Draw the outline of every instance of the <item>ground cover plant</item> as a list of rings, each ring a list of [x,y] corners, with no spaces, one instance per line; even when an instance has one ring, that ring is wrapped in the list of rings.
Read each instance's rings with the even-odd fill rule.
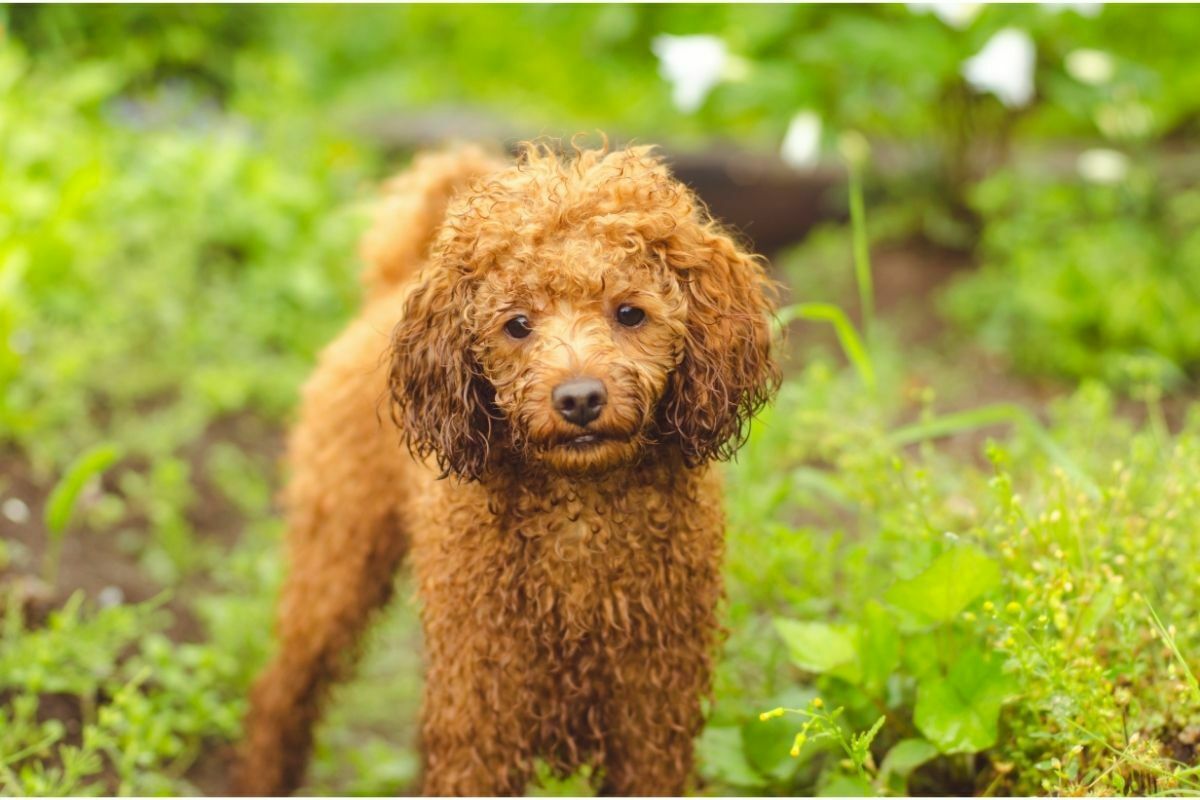
[[[522,25],[538,34],[531,74],[554,74],[543,96],[525,91],[509,105],[533,128],[555,119],[575,128],[616,120],[641,136],[699,143],[711,130],[775,148],[797,108],[817,111],[832,169],[855,168],[853,224],[834,223],[772,260],[787,289],[785,386],[726,475],[729,514],[727,630],[709,724],[698,744],[697,794],[1180,794],[1200,791],[1200,583],[1193,567],[1200,555],[1200,410],[1194,404],[1197,201],[1170,148],[1196,133],[1189,13],[987,8],[962,31],[914,9],[551,9],[525,7],[516,19],[465,10],[255,10],[237,19],[215,10],[0,10],[0,705],[0,794],[221,793],[250,678],[266,657],[272,598],[280,573],[275,493],[282,431],[315,351],[355,309],[354,245],[375,180],[404,161],[355,126],[389,103],[412,109],[438,98],[502,108],[518,81],[497,30]],[[355,681],[335,698],[307,791],[368,794],[410,791],[417,766],[413,726],[420,687],[420,647],[411,592],[403,586]],[[921,111],[964,92],[958,65],[1004,26],[1026,29],[1036,43],[1038,101],[1018,112],[987,93],[965,94],[958,119],[997,124],[1018,154],[982,181],[970,171],[908,203],[905,191],[923,180],[889,176],[887,139],[920,140],[940,120]],[[720,35],[739,59],[693,114],[675,110],[652,45],[659,33]],[[1028,152],[1076,136],[1123,158],[1050,169]],[[1078,79],[1066,57],[1082,48],[1110,54],[1111,77],[1094,85]],[[898,26],[928,45],[929,64],[882,32]],[[579,96],[569,64],[592,65],[593,100]],[[846,42],[870,49],[874,72],[843,58]],[[950,288],[924,277],[938,260],[952,261]],[[930,160],[941,171],[963,156],[949,141]],[[912,94],[878,94],[892,66]],[[582,782],[545,780],[539,793],[572,794]],[[823,69],[835,76],[838,92],[810,76]]]

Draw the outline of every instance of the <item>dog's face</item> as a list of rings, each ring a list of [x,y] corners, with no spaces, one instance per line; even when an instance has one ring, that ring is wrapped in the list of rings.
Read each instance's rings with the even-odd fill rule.
[[[655,440],[655,412],[684,350],[687,313],[682,291],[665,269],[637,254],[626,254],[592,238],[569,234],[511,260],[483,278],[475,296],[478,316],[473,355],[494,392],[494,405],[503,416],[515,455],[562,472],[596,471],[632,462]]]
[[[688,465],[731,455],[744,438],[746,422],[773,390],[778,375],[770,356],[768,282],[760,265],[718,231],[686,190],[642,149],[605,155],[588,151],[568,163],[534,150],[518,165],[472,188],[452,206],[428,267],[415,285],[393,337],[391,385],[395,412],[411,449],[420,456],[433,454],[444,471],[472,479],[516,462],[565,474],[597,473],[634,463],[660,447],[676,447]]]

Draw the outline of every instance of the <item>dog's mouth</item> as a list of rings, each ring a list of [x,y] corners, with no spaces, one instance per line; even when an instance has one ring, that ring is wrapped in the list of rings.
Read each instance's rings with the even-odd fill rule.
[[[602,444],[609,441],[613,441],[616,438],[607,434],[595,432],[589,432],[560,441],[557,446],[571,449],[582,450],[591,448]]]
[[[554,437],[546,444],[545,449],[552,451],[567,452],[585,452],[603,449],[607,445],[626,445],[634,440],[635,435],[613,430],[601,430],[587,430],[576,433],[566,432]]]
[[[585,430],[576,432],[562,431],[538,448],[538,457],[553,470],[570,474],[615,468],[636,458],[639,436],[621,431],[605,430]]]

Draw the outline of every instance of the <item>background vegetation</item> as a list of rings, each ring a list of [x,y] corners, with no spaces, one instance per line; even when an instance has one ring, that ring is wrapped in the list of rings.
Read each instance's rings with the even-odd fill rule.
[[[267,654],[281,528],[274,502],[282,434],[315,352],[356,309],[355,245],[375,183],[436,134],[505,138],[604,129],[617,140],[661,141],[672,158],[706,153],[731,167],[785,157],[775,172],[800,182],[834,176],[819,228],[796,217],[794,246],[770,256],[789,289],[787,384],[729,474],[729,629],[708,727],[699,743],[698,794],[1131,794],[1200,791],[1200,578],[1200,414],[1193,402],[1200,355],[1200,201],[1190,149],[1200,131],[1199,14],[1189,7],[1011,6],[966,10],[913,6],[251,7],[0,7],[0,669],[0,794],[222,793],[250,679]],[[370,794],[411,789],[420,659],[412,594],[403,587],[355,682],[341,690],[325,727],[307,791]],[[712,77],[683,111],[667,34],[712,36],[689,72]],[[1028,45],[1028,91],[987,78],[985,51],[1017,76]],[[545,780],[539,792],[574,793],[584,782]],[[988,51],[1002,32],[1013,48]]]

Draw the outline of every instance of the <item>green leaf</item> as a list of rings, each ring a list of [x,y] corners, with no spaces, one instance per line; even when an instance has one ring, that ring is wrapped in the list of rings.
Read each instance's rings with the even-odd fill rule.
[[[1077,625],[1078,632],[1082,635],[1092,634],[1111,612],[1121,588],[1119,584],[1111,583],[1106,583],[1097,591],[1083,607]]]
[[[815,673],[823,673],[856,662],[857,629],[852,626],[835,626],[818,622],[803,622],[776,617],[774,624],[776,630],[788,648],[791,660],[798,668]]]
[[[882,762],[880,769],[880,776],[885,782],[890,775],[906,778],[913,770],[937,756],[939,752],[935,745],[925,739],[909,738],[896,743],[888,752]]]
[[[976,649],[970,649],[958,657],[944,677],[934,672],[919,682],[913,720],[921,733],[943,753],[970,753],[986,749],[996,743],[1000,710],[1011,691],[1010,680],[1003,674],[1001,659],[985,654]]]
[[[898,581],[887,594],[888,601],[898,608],[922,618],[937,622],[950,622],[974,600],[997,587],[1000,581],[1000,570],[995,561],[974,547],[960,546],[941,553],[925,571],[911,579]]]
[[[828,781],[820,790],[818,796],[823,797],[873,797],[877,794],[873,787],[866,781],[857,776],[845,775],[839,775]]]
[[[882,695],[890,677],[898,667],[900,659],[900,633],[892,614],[875,600],[869,600],[863,609],[857,657],[861,665],[863,688],[877,696]]]
[[[114,444],[102,444],[85,451],[70,465],[52,491],[47,501],[44,516],[45,526],[56,539],[64,532],[74,509],[79,495],[89,480],[103,472],[119,459],[121,453]]]
[[[743,750],[741,728],[734,726],[707,726],[697,742],[696,751],[703,775],[708,779],[739,787],[761,787],[767,785],[767,780],[753,768],[747,760]]]
[[[951,414],[894,430],[887,437],[890,443],[897,447],[1003,423],[1010,423],[1022,430],[1045,455],[1078,483],[1088,496],[1098,500],[1101,495],[1099,488],[1087,473],[1075,463],[1029,411],[1013,403],[998,403],[966,411]]]
[[[741,728],[742,749],[747,762],[758,772],[764,775],[771,775],[783,767],[790,771],[795,768],[795,761],[789,756],[793,738],[799,726],[795,719],[786,715],[783,717],[774,717],[764,721],[755,716],[744,723]]]

